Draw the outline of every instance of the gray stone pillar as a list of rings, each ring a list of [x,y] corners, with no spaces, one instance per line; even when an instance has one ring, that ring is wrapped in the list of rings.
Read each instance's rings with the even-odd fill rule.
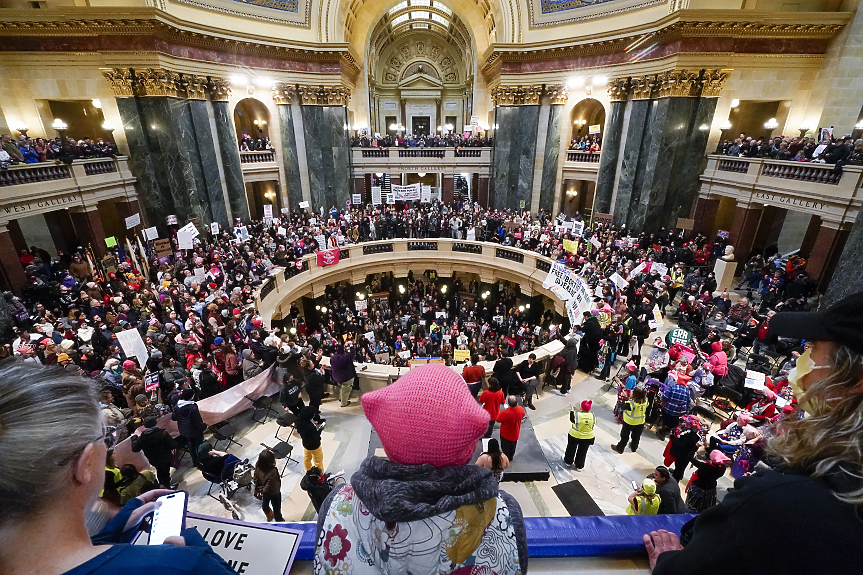
[[[838,261],[833,271],[829,284],[820,304],[822,310],[849,295],[863,291],[860,280],[860,262],[863,257],[863,210],[858,210],[856,218],[846,240]]]
[[[607,89],[612,102],[610,112],[607,116],[605,128],[603,132],[601,157],[597,176],[596,191],[593,211],[599,213],[610,213],[614,191],[619,159],[621,152],[620,148],[624,125],[624,118],[629,85],[628,79],[624,78],[610,80]]]
[[[280,122],[280,139],[287,190],[288,204],[289,209],[297,209],[299,204],[304,201],[301,174],[299,162],[297,141],[296,137],[292,107],[292,101],[296,94],[296,90],[292,87],[278,84],[273,90],[273,97],[277,106]]]
[[[549,97],[550,109],[547,127],[547,133],[545,142],[544,157],[538,204],[539,208],[551,213],[554,207],[555,196],[560,188],[558,182],[561,129],[563,116],[562,111],[568,97],[568,93],[565,86],[547,86],[546,90]]]
[[[342,208],[351,197],[351,158],[349,133],[346,127],[348,119],[347,106],[350,96],[349,90],[343,87],[318,87],[300,86],[297,91],[301,99],[305,146],[309,177],[312,208],[318,210],[322,206],[327,210],[333,205]]]
[[[512,87],[499,86],[492,91],[492,97],[495,103],[495,122],[497,126],[494,139],[492,174],[489,198],[490,207],[500,209],[506,208],[521,209],[530,209],[533,189],[534,170],[542,86]]]
[[[248,220],[250,216],[238,145],[237,137],[232,114],[227,101],[230,94],[230,85],[223,81],[215,81],[210,84],[210,95],[212,102],[214,120],[219,146],[219,154],[221,161],[224,178],[224,194],[227,198],[232,219],[240,218],[244,222]],[[214,220],[219,215],[214,209]]]

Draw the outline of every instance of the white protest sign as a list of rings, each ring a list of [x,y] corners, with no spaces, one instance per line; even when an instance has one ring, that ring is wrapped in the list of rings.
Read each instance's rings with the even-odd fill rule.
[[[139,364],[143,366],[149,358],[149,354],[139,332],[135,329],[130,329],[121,331],[115,334],[120,345],[127,357],[136,357]]]
[[[178,229],[178,233],[183,232],[191,234],[192,239],[193,238],[197,237],[200,233],[196,227],[193,222],[189,222],[189,223],[179,230]]]
[[[166,217],[166,221],[168,225],[175,225],[178,223],[176,215],[169,215]]]
[[[206,272],[205,268],[201,267],[202,268],[195,268],[193,276],[195,282],[199,284],[203,284],[206,280]]]
[[[153,391],[159,387],[159,372],[157,371],[145,375],[144,379],[145,385],[145,391]]]
[[[631,271],[629,275],[629,279],[634,277],[640,273],[645,269],[646,265],[643,261]]]
[[[611,275],[609,279],[610,279],[616,284],[619,289],[625,289],[628,285],[628,281],[623,278],[616,272]]]
[[[318,235],[313,238],[317,241],[320,250],[324,250],[327,249],[326,238],[324,235]]]
[[[572,231],[573,235],[577,236],[581,236],[583,232],[584,228],[584,223],[583,221],[580,221],[576,222],[572,222]]]
[[[396,200],[409,201],[413,201],[420,200],[421,194],[421,185],[418,183],[405,186],[392,185],[392,189],[393,195]]]
[[[244,226],[238,226],[234,232],[236,237],[239,242],[244,242],[250,239],[247,228]]]
[[[372,186],[371,191],[372,189],[372,203],[375,205],[380,205],[382,202],[382,191],[380,186]]]
[[[158,231],[156,227],[145,228],[144,232],[145,240],[154,240],[158,239]]]
[[[651,329],[655,329],[664,324],[664,320],[658,305],[655,305],[653,311],[653,319],[649,320],[649,326]]]
[[[475,228],[471,227],[472,228],[468,228],[466,235],[466,240],[471,241],[475,241],[476,239],[476,235]]]
[[[269,205],[264,205],[263,208],[264,217],[268,217],[272,218],[273,216],[273,207],[270,203]]]
[[[279,227],[277,231],[277,234],[280,235],[285,236],[287,232],[287,230],[283,227]]]
[[[594,236],[595,237],[591,237],[590,242],[592,245],[598,249],[601,248],[601,244],[598,239]]]
[[[130,229],[140,224],[141,223],[140,212],[133,215],[125,218],[126,229]]]
[[[370,331],[371,332],[366,332],[364,335],[367,341],[372,342],[370,343],[375,343],[375,339],[374,332]]]
[[[182,230],[177,233],[178,246],[180,250],[187,249],[194,249],[194,236],[190,233]]]
[[[302,209],[308,209],[310,206],[309,202],[305,201],[299,203],[299,207]]]
[[[667,275],[668,269],[666,265],[658,262],[653,262],[651,266],[651,273],[654,273],[663,276]]]
[[[365,300],[355,300],[355,308],[358,312],[367,310],[367,301]]]
[[[422,186],[421,195],[421,203],[431,203],[431,186]]]
[[[215,236],[218,235],[219,231],[219,226],[218,222],[211,222],[210,227],[211,234]]]
[[[406,359],[410,359],[411,355],[411,352],[407,350],[403,351],[402,351],[398,354],[400,358]]]
[[[352,194],[352,204],[357,205],[363,204],[362,203],[362,195],[360,194]]]
[[[751,370],[746,370],[744,388],[756,390],[761,390],[766,387],[765,382],[766,375],[762,373]]]
[[[386,203],[392,205],[390,204],[395,204],[396,200],[395,195],[391,193],[387,193],[386,196]]]
[[[560,224],[560,227],[564,228],[571,229],[574,227],[575,222],[571,221],[565,221]]]
[[[550,269],[546,278],[543,283],[543,288],[548,289],[560,299],[564,301],[570,300],[576,297],[579,289],[576,280],[577,276],[563,265],[559,263],[555,262]]]
[[[310,218],[310,225],[314,226],[317,225],[317,218]]]

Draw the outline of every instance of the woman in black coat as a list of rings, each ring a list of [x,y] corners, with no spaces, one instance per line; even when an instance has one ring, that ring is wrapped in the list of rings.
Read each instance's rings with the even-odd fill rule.
[[[599,342],[603,337],[604,333],[597,317],[593,316],[588,312],[584,313],[585,320],[581,327],[582,335],[579,351],[579,369],[584,372],[589,374],[597,367],[599,347]]]
[[[319,424],[325,421],[321,416],[320,411],[320,407],[323,397],[325,380],[320,368],[315,368],[314,364],[308,358],[303,358],[300,364],[304,374],[305,388],[309,398],[309,406],[314,409],[314,418]]]

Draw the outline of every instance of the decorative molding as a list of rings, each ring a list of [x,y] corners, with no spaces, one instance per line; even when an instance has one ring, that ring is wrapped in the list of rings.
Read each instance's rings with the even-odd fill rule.
[[[731,70],[724,69],[722,70],[705,70],[701,79],[701,97],[708,98],[718,98],[723,87],[730,74]]]
[[[546,95],[548,96],[550,105],[565,105],[569,96],[568,91],[565,85],[561,84],[562,85],[550,85],[546,86]]]
[[[674,70],[658,75],[659,86],[657,98],[675,97],[698,97],[698,80],[700,75],[698,71],[682,70]]]
[[[133,84],[134,78],[132,70],[128,69],[118,69],[102,68],[100,70],[110,85],[115,97],[130,97],[134,96]]]
[[[540,105],[543,96],[548,96],[554,100],[552,103],[562,104],[566,102],[568,95],[565,87],[558,85],[552,85],[500,86],[491,89],[490,94],[495,107],[504,106]]]
[[[540,105],[541,98],[543,93],[543,85],[534,85],[532,86],[528,86],[523,89],[523,105]]]
[[[211,100],[215,102],[222,101],[228,101],[230,97],[232,88],[230,81],[219,78],[210,77],[207,87]]]
[[[208,91],[208,78],[205,76],[190,75],[182,74],[181,76],[180,85],[181,89],[185,92],[187,99],[194,100],[206,100]]]
[[[272,88],[272,97],[276,105],[291,105],[293,97],[296,91],[294,86],[278,83]]]
[[[616,78],[610,80],[607,85],[607,92],[612,102],[617,101],[626,101],[629,92],[630,86],[628,78]]]
[[[538,15],[534,13],[534,0],[527,0],[530,29],[565,25],[574,23],[615,16],[622,14],[647,8],[664,3],[669,0],[645,0],[641,2],[637,2],[613,9],[584,10],[580,15],[566,18],[554,19],[553,16],[561,11],[546,12],[541,5]],[[567,10],[570,8],[587,8],[586,3],[582,3],[582,6],[569,6],[562,9]],[[536,16],[548,18],[542,21],[537,21]]]
[[[350,89],[342,86],[311,86],[299,85],[296,90],[300,98],[302,105],[323,106],[346,106],[347,108],[351,94]]]
[[[658,84],[656,75],[647,75],[643,76],[635,77],[630,78],[631,91],[633,100],[647,100],[653,97],[657,88]]]
[[[310,28],[311,10],[311,0],[302,0],[302,11],[299,2],[294,2],[292,7],[287,9],[273,5],[272,0],[247,0],[215,2],[204,0],[174,0],[172,1],[202,9],[237,17],[247,18],[284,25],[306,28]],[[272,15],[266,10],[253,10],[239,8],[243,4],[250,4],[257,7],[275,10]],[[276,15],[280,13],[284,13],[302,15],[302,20]],[[238,5],[236,9],[228,7],[233,4]]]
[[[178,97],[178,88],[179,76],[177,73],[161,68],[146,68],[134,70],[135,77],[136,95],[144,97]]]

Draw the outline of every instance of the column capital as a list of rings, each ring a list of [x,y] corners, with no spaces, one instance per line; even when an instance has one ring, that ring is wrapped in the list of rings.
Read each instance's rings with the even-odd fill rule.
[[[544,90],[542,85],[510,86],[499,86],[491,89],[490,94],[495,107],[504,106],[539,105],[542,95],[548,92]]]
[[[186,95],[187,99],[194,100],[207,100],[207,94],[208,78],[204,76],[190,75],[182,74],[179,82],[180,88]]]
[[[658,98],[675,97],[698,97],[698,87],[699,71],[684,70],[674,70],[663,73],[658,76],[659,85]]]
[[[156,97],[161,96],[178,98],[178,86],[180,77],[177,73],[163,68],[134,69],[134,76],[137,95],[148,97]]]
[[[630,78],[630,86],[633,100],[648,100],[655,96],[658,85],[657,75],[646,75]]]
[[[207,86],[210,98],[213,102],[220,101],[227,102],[229,99],[231,94],[232,86],[230,81],[220,78],[210,77]]]
[[[612,102],[619,101],[626,101],[630,88],[630,83],[628,78],[614,78],[609,81],[607,85],[607,92]]]
[[[727,69],[717,69],[713,70],[705,70],[701,79],[701,97],[706,98],[718,98],[723,87],[730,74],[731,70]]]
[[[295,86],[280,83],[274,85],[272,92],[272,97],[276,105],[290,105],[296,92]]]
[[[567,88],[565,84],[560,84],[558,85],[546,85],[546,94],[549,98],[550,105],[564,105],[567,101],[569,96]]]
[[[300,97],[301,105],[330,106],[342,106],[347,107],[351,96],[351,92],[349,88],[342,86],[313,86],[299,85],[297,88],[297,93]]]
[[[132,69],[108,68],[101,68],[100,70],[110,85],[115,97],[130,97],[134,96],[134,91],[133,87],[134,75]]]

